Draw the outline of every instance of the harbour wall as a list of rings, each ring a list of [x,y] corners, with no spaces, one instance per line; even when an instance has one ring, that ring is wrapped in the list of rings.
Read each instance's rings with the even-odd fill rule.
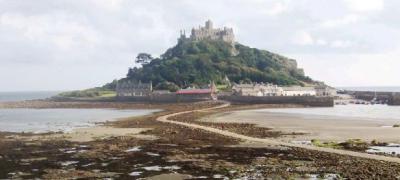
[[[120,97],[116,97],[117,102],[118,101],[127,102],[139,102],[158,103],[172,103],[191,102],[195,102],[212,100],[212,98],[208,96],[185,96],[177,95],[173,93],[169,94],[156,95],[144,96],[135,96],[137,97],[132,96]]]
[[[299,96],[247,96],[225,95],[218,96],[218,100],[224,100],[229,101],[235,104],[295,104],[314,107],[330,107],[334,106],[334,98],[332,97]],[[191,97],[179,96],[175,94],[161,94],[163,95],[139,96],[127,96],[121,97],[99,98],[52,98],[52,100],[57,101],[65,101],[100,102],[121,102],[144,103],[168,103],[191,102],[195,102],[211,100],[211,98],[199,97]]]
[[[357,99],[361,99],[363,100],[370,101],[374,99],[376,97],[378,101],[387,101],[391,98],[393,93],[391,92],[384,92],[366,91],[346,91],[345,93],[353,96]]]
[[[393,93],[391,97],[388,102],[389,105],[394,105],[399,106],[400,104],[400,93]]]
[[[305,96],[260,96],[262,97],[256,96],[236,96],[234,95],[230,96],[221,96],[217,99],[229,101],[233,103],[242,104],[295,104],[313,107],[333,107],[334,105],[334,98],[332,97],[327,97]]]
[[[361,99],[363,100],[370,101],[376,98],[376,100],[389,103],[387,104],[390,105],[400,105],[400,93],[396,92],[383,92],[365,91],[346,91],[345,93],[353,96],[357,99]]]

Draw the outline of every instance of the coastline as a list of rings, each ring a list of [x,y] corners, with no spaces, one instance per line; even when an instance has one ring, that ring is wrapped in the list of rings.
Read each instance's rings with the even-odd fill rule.
[[[38,177],[51,179],[72,177],[81,178],[117,178],[170,177],[173,172],[175,176],[195,178],[203,177],[208,178],[218,177],[239,178],[273,177],[286,179],[295,178],[325,177],[326,174],[332,174],[336,177],[352,177],[365,178],[373,176],[378,177],[395,177],[400,175],[400,164],[309,150],[271,145],[262,147],[233,138],[201,130],[156,121],[158,117],[176,112],[188,111],[218,106],[222,102],[206,102],[191,104],[145,104],[141,105],[128,103],[69,103],[58,103],[53,107],[70,107],[75,105],[79,108],[112,106],[126,108],[144,106],[165,110],[150,115],[120,119],[117,121],[104,123],[97,132],[86,132],[79,135],[100,133],[104,136],[107,128],[122,128],[128,133],[113,134],[107,137],[96,138],[90,141],[68,141],[65,135],[58,138],[45,138],[29,139],[32,135],[20,134],[24,139],[0,133],[0,174],[0,178],[33,178]],[[184,121],[197,122],[198,118],[220,113],[238,110],[259,108],[298,107],[293,105],[261,105],[247,106],[236,105],[217,110],[200,111],[201,114],[183,114],[171,118],[177,121]],[[255,132],[254,136],[259,136],[264,130],[251,125],[239,124],[234,126],[224,123],[223,129],[241,130],[245,133]],[[30,101],[30,107],[46,108],[52,104],[48,102],[34,107]],[[354,167],[353,161],[358,161],[358,166]],[[373,169],[366,173],[365,168]],[[134,134],[131,129],[137,130]],[[287,172],[288,168],[293,170]]]

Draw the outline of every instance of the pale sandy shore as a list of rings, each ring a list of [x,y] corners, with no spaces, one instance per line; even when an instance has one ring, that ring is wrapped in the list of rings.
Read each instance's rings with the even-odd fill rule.
[[[297,136],[288,135],[281,138],[282,141],[303,140],[308,140],[317,139],[325,141],[344,141],[350,139],[361,139],[367,141],[377,140],[387,142],[400,143],[400,128],[393,128],[392,125],[399,123],[398,120],[389,119],[385,120],[379,119],[368,119],[327,116],[296,114],[281,113],[263,112],[251,110],[244,110],[218,114],[208,117],[202,119],[202,121],[215,122],[240,123],[252,123],[264,127],[273,128],[273,130],[289,133],[295,132],[306,133],[306,135],[295,135]]]

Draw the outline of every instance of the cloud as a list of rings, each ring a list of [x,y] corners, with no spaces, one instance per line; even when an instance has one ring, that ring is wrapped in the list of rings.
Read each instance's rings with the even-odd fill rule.
[[[336,40],[332,42],[331,43],[330,45],[335,48],[348,48],[352,46],[353,46],[353,42],[346,40],[345,41],[341,40]]]
[[[362,54],[311,54],[294,54],[289,57],[298,59],[298,64],[305,69],[308,75],[317,79],[338,87],[353,86],[398,86],[400,83],[398,68],[400,65],[400,61],[396,58],[400,56],[400,49],[388,54],[374,54],[370,55]]]
[[[292,42],[297,45],[310,45],[314,44],[314,40],[312,36],[307,32],[303,31],[298,31],[300,32],[296,32],[293,37]]]
[[[359,15],[353,14],[349,14],[351,15],[347,15],[342,18],[334,19],[327,20],[322,22],[321,26],[325,28],[332,28],[339,27],[354,23],[358,22],[362,19]]]
[[[372,11],[379,11],[384,9],[384,1],[382,0],[344,0],[344,1],[349,9],[355,11],[361,12]]]
[[[80,1],[60,0],[40,0],[36,1],[14,0],[10,1],[0,0],[0,62],[0,91],[5,90],[75,89],[96,86],[126,75],[127,68],[134,65],[133,59],[137,53],[146,52],[156,55],[162,54],[166,49],[176,44],[180,29],[190,30],[194,26],[202,25],[206,19],[213,19],[215,26],[232,26],[239,43],[289,56],[300,57],[299,62],[310,62],[304,70],[319,79],[337,83],[341,77],[325,76],[319,65],[326,61],[332,60],[341,62],[341,67],[336,68],[335,72],[344,72],[349,65],[355,61],[351,57],[355,54],[359,57],[379,57],[379,61],[392,63],[395,56],[384,56],[384,54],[399,50],[400,26],[396,18],[400,15],[396,9],[400,4],[395,0],[351,0],[331,1],[309,0],[221,0],[217,1],[211,0],[196,1],[192,0],[151,0],[84,0]],[[387,83],[396,83],[397,81],[388,78],[383,80]],[[370,78],[375,75],[371,73],[365,78]],[[348,57],[348,61],[338,61]],[[360,68],[355,71],[363,72]]]
[[[288,6],[287,2],[277,2],[279,3],[275,3],[271,8],[267,8],[267,10],[265,12],[266,14],[274,16],[277,15],[281,14],[287,11],[288,10]]]

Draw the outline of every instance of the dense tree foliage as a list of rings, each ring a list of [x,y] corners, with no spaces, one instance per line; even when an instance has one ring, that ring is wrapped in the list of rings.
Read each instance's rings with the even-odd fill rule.
[[[208,83],[212,80],[219,84],[223,83],[226,76],[232,81],[237,83],[242,82],[267,82],[282,85],[302,85],[305,83],[314,83],[309,77],[305,76],[303,70],[297,68],[296,61],[267,51],[248,47],[240,44],[235,45],[235,54],[231,45],[221,41],[182,41],[174,47],[169,49],[159,58],[157,58],[139,68],[131,68],[128,73],[127,79],[145,82],[152,81],[155,86],[167,83],[172,83],[180,87],[185,87],[193,85],[200,85]]]
[[[150,54],[146,53],[139,53],[136,58],[135,61],[136,63],[140,64],[144,65],[142,64],[147,64],[151,62],[153,59],[153,58]]]

